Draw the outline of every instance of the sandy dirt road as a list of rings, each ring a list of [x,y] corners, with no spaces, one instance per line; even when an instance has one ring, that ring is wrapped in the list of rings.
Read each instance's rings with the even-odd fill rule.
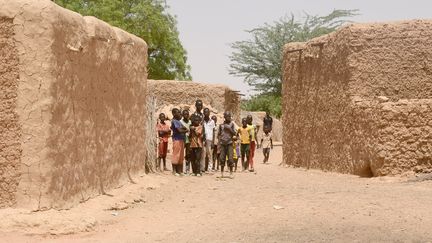
[[[30,236],[19,233],[6,233],[0,235],[0,242],[194,242],[432,242],[432,182],[407,182],[402,178],[361,178],[354,176],[299,169],[278,167],[281,157],[281,147],[276,147],[272,153],[269,166],[261,164],[261,152],[257,157],[257,173],[237,173],[234,179],[220,179],[213,175],[207,175],[201,178],[191,177],[177,177],[167,174],[163,176],[164,184],[158,188],[146,192],[148,201],[118,212],[116,216],[106,213],[98,218],[98,223],[93,232],[59,236],[47,235]]]

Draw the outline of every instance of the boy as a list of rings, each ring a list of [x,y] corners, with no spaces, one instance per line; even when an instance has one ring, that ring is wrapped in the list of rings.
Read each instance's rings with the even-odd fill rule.
[[[221,147],[220,159],[221,173],[221,178],[225,177],[224,176],[224,168],[227,158],[228,158],[227,166],[228,164],[230,171],[230,178],[233,178],[233,146],[232,148],[233,139],[236,133],[235,129],[234,124],[231,120],[232,119],[231,114],[230,112],[224,112],[224,123],[220,125],[219,130],[219,143]]]
[[[196,99],[195,106],[196,110],[193,114],[193,116],[197,116],[200,117],[201,120],[200,123],[204,117],[203,112],[202,114],[203,104],[202,100],[198,99],[197,101]]]
[[[166,118],[165,114],[160,112],[159,116],[159,120],[161,120],[157,123],[156,128],[158,135],[159,139],[158,150],[158,157],[157,170],[162,171],[161,165],[161,161],[163,161],[163,170],[165,171],[169,170],[166,167],[166,159],[168,147],[168,139],[171,133],[171,131],[169,125],[165,122]]]
[[[172,164],[173,170],[173,174],[177,176],[178,176],[182,175],[183,171],[184,149],[184,145],[185,135],[188,131],[187,128],[182,125],[181,120],[180,122],[181,118],[180,110],[176,108],[173,108],[172,111],[173,119],[171,125],[171,129],[173,133],[172,137],[173,143]]]
[[[257,141],[257,136],[258,130],[259,128],[252,124],[253,119],[252,116],[253,115],[248,115],[247,118],[248,127],[250,128],[251,132],[251,140],[250,145],[249,164],[250,168],[249,170],[250,172],[254,172],[254,158],[255,150],[258,145],[259,148],[259,145]]]
[[[217,117],[214,115],[210,118],[214,121],[215,125],[213,133],[214,134],[213,139],[213,150],[212,155],[213,161],[213,166],[212,166],[215,171],[218,171],[219,169],[219,159],[220,151],[218,143],[219,143],[217,134],[219,133],[219,128],[217,125]]]
[[[215,125],[214,121],[210,118],[210,111],[208,108],[204,108],[203,113],[204,113],[204,117],[202,123],[204,130],[204,145],[201,157],[201,170],[204,171],[211,172],[212,170],[212,147],[214,132]],[[206,158],[208,158],[208,165],[206,162]]]
[[[248,168],[250,152],[250,143],[252,139],[251,129],[250,128],[247,123],[247,119],[243,117],[242,121],[242,125],[243,126],[238,129],[238,136],[240,137],[241,145],[240,149],[241,153],[242,168],[242,172],[246,171]],[[246,161],[245,159],[246,156]]]
[[[234,172],[237,172],[238,162],[240,155],[239,141],[238,137],[234,137],[233,140],[233,152],[234,168]]]
[[[201,171],[200,166],[201,156],[203,145],[203,138],[202,140],[203,132],[203,127],[200,123],[200,117],[195,115],[191,117],[193,121],[191,126],[190,127],[190,142],[191,154],[192,172],[194,176],[201,176]]]
[[[186,174],[189,174],[190,168],[190,140],[189,138],[190,134],[188,131],[185,135],[185,155],[186,169],[185,167]],[[189,130],[190,130],[191,122],[191,121],[189,118],[189,111],[187,110],[183,110],[182,113],[183,118],[181,121],[183,126]]]
[[[264,162],[263,160],[264,165],[267,161],[268,163],[269,157],[270,149],[273,149],[272,136],[272,135],[269,128],[265,126],[264,131],[263,137],[261,140],[261,144],[263,151],[264,157]]]
[[[271,116],[270,117],[270,112],[268,111],[266,111],[266,115],[263,119],[263,127],[266,127],[269,131],[270,133],[272,130],[273,120]]]

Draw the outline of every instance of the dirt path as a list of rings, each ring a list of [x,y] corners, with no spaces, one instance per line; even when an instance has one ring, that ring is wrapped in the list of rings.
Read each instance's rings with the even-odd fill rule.
[[[74,241],[87,242],[314,242],[326,241],[331,242],[428,242],[432,241],[430,230],[432,226],[432,181],[409,183],[397,178],[376,178],[370,179],[338,174],[278,167],[281,157],[281,148],[277,147],[272,153],[270,165],[257,164],[257,173],[237,173],[235,179],[220,180],[213,176],[178,178],[167,174],[164,178],[166,184],[156,189],[146,191],[147,202],[138,204],[125,210],[119,211],[116,217],[107,212],[100,218],[94,232],[60,236],[27,236],[16,233],[9,233],[0,235],[0,242],[39,241],[70,242]],[[263,157],[259,153],[258,162]]]

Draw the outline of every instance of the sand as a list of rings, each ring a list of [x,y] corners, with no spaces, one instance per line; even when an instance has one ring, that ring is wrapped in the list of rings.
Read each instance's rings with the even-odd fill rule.
[[[269,165],[256,164],[257,173],[237,173],[234,179],[219,179],[214,175],[207,175],[201,178],[191,177],[174,177],[168,173],[148,176],[137,184],[126,186],[119,190],[112,190],[113,197],[99,197],[82,204],[78,208],[67,211],[69,213],[80,212],[68,225],[82,218],[94,218],[95,225],[86,229],[91,232],[68,232],[68,235],[52,235],[56,232],[30,236],[23,233],[3,233],[0,237],[0,242],[78,242],[247,242],[349,242],[353,241],[366,242],[424,242],[431,241],[432,213],[430,202],[432,198],[432,181],[408,182],[408,178],[396,177],[362,178],[354,176],[310,170],[296,169],[278,166],[282,158],[281,147],[277,147],[272,152]],[[103,210],[108,206],[126,198],[144,200],[136,203],[118,204],[120,208],[128,206],[123,210]],[[52,215],[46,219],[47,224],[53,221]],[[261,153],[257,153],[257,162],[262,159]],[[31,227],[24,227],[20,230],[27,230]]]

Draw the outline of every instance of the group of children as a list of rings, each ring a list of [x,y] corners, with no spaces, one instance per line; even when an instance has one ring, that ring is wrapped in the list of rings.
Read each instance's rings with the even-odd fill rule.
[[[179,176],[184,172],[193,176],[202,176],[202,173],[218,171],[220,166],[221,176],[224,178],[225,166],[228,166],[230,177],[237,171],[238,160],[241,156],[241,163],[242,171],[254,171],[254,157],[255,151],[259,146],[257,135],[259,127],[252,124],[253,119],[251,115],[242,119],[242,126],[238,128],[232,120],[232,116],[230,112],[223,112],[224,122],[217,126],[217,116],[210,117],[210,111],[207,107],[203,109],[203,103],[200,99],[195,102],[196,111],[191,115],[188,110],[181,111],[176,108],[172,109],[172,118],[170,127],[167,123],[167,118],[164,113],[160,113],[158,123],[156,127],[159,139],[158,150],[158,161],[157,166],[159,170],[162,170],[161,162],[163,165],[163,170],[167,170],[166,163],[166,159],[168,148],[168,140],[171,135],[172,139],[172,170],[174,175]],[[264,119],[264,132],[261,140],[264,156],[263,164],[268,162],[270,150],[274,147],[271,134],[272,124],[271,118],[268,113]]]

